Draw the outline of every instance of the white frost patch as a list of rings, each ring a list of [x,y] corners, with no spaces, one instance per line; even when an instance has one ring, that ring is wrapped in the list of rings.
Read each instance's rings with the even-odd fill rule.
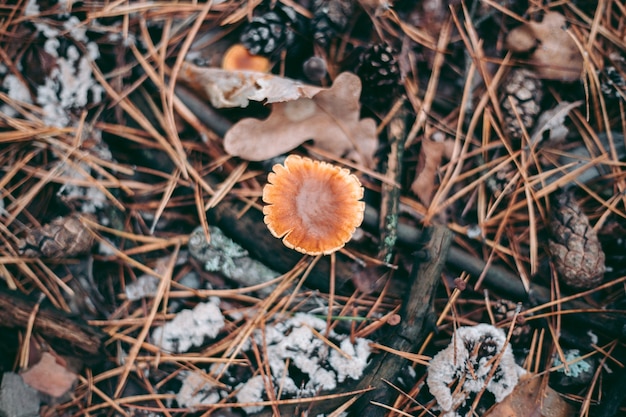
[[[189,408],[192,412],[196,411],[196,406],[215,404],[220,400],[220,395],[215,385],[209,380],[204,372],[198,371],[188,372],[183,381],[182,386],[176,396],[176,400],[180,408]]]
[[[442,416],[447,417],[454,417],[458,415],[455,410],[464,404],[472,393],[477,393],[485,389],[494,395],[496,402],[500,402],[513,391],[518,382],[519,376],[524,374],[525,370],[516,364],[510,345],[504,347],[506,339],[504,331],[489,324],[480,324],[475,326],[458,328],[454,334],[450,345],[440,352],[430,361],[427,380],[430,392],[436,399],[443,411]],[[462,388],[453,394],[450,388],[453,382],[458,380],[464,381]],[[498,367],[492,377],[487,381],[497,354],[500,356]]]
[[[141,299],[145,297],[150,298],[154,297],[159,285],[159,279],[151,275],[145,274],[139,277],[134,281],[126,285],[125,289],[125,293],[128,300],[135,301]]]
[[[213,296],[207,303],[200,303],[192,310],[183,310],[177,314],[174,319],[162,326],[155,328],[152,333],[152,339],[155,345],[166,351],[179,353],[186,352],[193,346],[201,346],[206,338],[215,338],[219,333],[225,324],[224,318],[219,308],[219,299]]]
[[[352,345],[349,339],[345,339],[341,343],[340,347],[343,352],[349,355],[349,359],[335,350],[332,351],[330,357],[329,362],[333,368],[337,371],[337,378],[338,382],[342,382],[348,377],[356,380],[362,376],[364,370],[367,365],[368,358],[371,352],[369,345],[369,341],[364,339],[356,339],[356,345]]]
[[[19,78],[12,74],[8,74],[3,81],[2,87],[10,98],[16,101],[31,104],[32,102],[28,87]],[[1,112],[10,117],[14,117],[18,115],[18,112],[12,107],[4,103],[0,108],[0,112]]]
[[[258,375],[251,378],[243,384],[240,384],[237,388],[238,390],[235,396],[238,403],[255,403],[263,400],[264,386],[263,375]],[[263,406],[258,405],[254,406],[241,407],[246,413],[250,414],[258,412],[262,410]]]
[[[326,329],[326,321],[308,314],[300,313],[285,321],[266,326],[265,332],[255,331],[254,336],[255,343],[266,346],[268,355],[266,359],[269,363],[274,385],[282,387],[282,392],[289,395],[308,396],[316,395],[321,391],[333,390],[342,382],[348,378],[359,379],[367,365],[370,353],[369,340],[357,338],[355,345],[351,343],[348,336],[332,332],[327,337],[334,343],[340,346],[343,354],[332,348],[321,338],[314,331],[324,334]],[[285,365],[287,361],[301,373],[296,382]]]

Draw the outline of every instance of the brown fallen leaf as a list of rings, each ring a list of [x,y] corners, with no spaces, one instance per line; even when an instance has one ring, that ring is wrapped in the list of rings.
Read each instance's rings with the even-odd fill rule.
[[[214,108],[241,107],[247,107],[250,101],[264,101],[268,103],[291,101],[301,98],[310,98],[322,90],[322,87],[308,85],[295,80],[261,72],[228,70],[216,68],[202,67],[186,62],[182,66],[178,79],[209,100]]]
[[[433,194],[437,183],[437,171],[441,164],[444,157],[449,159],[452,155],[454,146],[454,141],[450,139],[437,139],[439,135],[435,134],[429,137],[424,137],[422,141],[415,177],[410,187],[411,190],[426,207],[431,203]]]
[[[62,396],[71,389],[77,378],[76,374],[68,370],[64,364],[61,364],[54,355],[49,352],[43,352],[40,361],[21,374],[25,383],[35,389],[52,397],[57,398]]]
[[[229,154],[249,160],[258,161],[265,160],[292,150],[306,141],[312,139],[317,147],[336,156],[350,159],[369,168],[374,167],[374,154],[378,146],[375,120],[368,118],[360,120],[360,107],[359,98],[361,90],[361,83],[358,77],[351,73],[342,73],[335,80],[332,87],[307,96],[303,94],[298,99],[274,104],[270,116],[264,120],[245,118],[234,124],[224,137],[224,147]]]
[[[581,77],[583,68],[583,58],[571,34],[566,31],[566,18],[558,12],[549,12],[544,15],[542,22],[529,22],[512,30],[506,38],[506,47],[515,53],[524,53],[532,51],[530,58],[533,69],[540,78],[564,81],[575,81]]]
[[[567,403],[558,393],[548,386],[543,387],[541,377],[531,375],[527,375],[522,377],[512,393],[485,413],[483,417],[566,417],[575,415],[574,407]]]

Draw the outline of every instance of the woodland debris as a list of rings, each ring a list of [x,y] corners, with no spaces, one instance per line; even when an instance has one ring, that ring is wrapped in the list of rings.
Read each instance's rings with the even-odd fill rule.
[[[520,68],[514,68],[503,81],[501,85],[501,106],[503,113],[503,129],[508,138],[519,141],[522,137],[524,131],[529,134],[541,109],[541,102],[543,95],[542,82],[531,70]]]
[[[541,22],[531,21],[512,30],[506,38],[506,47],[514,53],[530,53],[530,64],[532,68],[540,78],[570,82],[578,80],[582,76],[583,64],[583,58],[571,34],[565,29],[567,22],[565,17],[560,13],[552,11],[545,14]]]
[[[42,305],[35,318],[33,330],[38,334],[43,336],[57,351],[64,353],[69,352],[87,362],[96,363],[105,359],[105,355],[101,351],[102,343],[106,335],[99,328],[85,324],[77,317],[72,318],[54,309]],[[11,292],[0,290],[0,315],[2,319],[2,326],[23,328],[27,327],[36,303],[14,291]]]
[[[182,385],[175,397],[179,407],[188,407],[192,412],[196,411],[196,407],[216,403],[222,398],[218,391],[218,386],[209,379],[205,372],[199,370],[197,371],[190,371],[185,373],[183,378]]]
[[[39,361],[20,374],[26,384],[40,392],[55,398],[61,397],[65,394],[72,388],[78,377],[74,372],[69,370],[66,363],[58,355],[54,355],[49,352],[43,352]]]
[[[448,159],[452,157],[454,146],[454,141],[450,139],[444,139],[443,134],[438,132],[428,137],[424,137],[421,143],[421,147],[415,177],[410,187],[411,191],[417,196],[424,205],[428,206],[431,202],[435,190],[437,185],[437,171],[440,167],[444,158]]]
[[[576,414],[573,407],[569,404],[554,390],[548,386],[544,386],[541,377],[533,375],[523,375],[515,388],[509,396],[489,410],[483,417],[568,417]]]
[[[353,2],[350,0],[314,0],[312,8],[313,16],[311,23],[314,41],[323,47],[328,47],[335,36],[343,31],[348,24],[353,14]]]
[[[0,416],[5,417],[39,417],[40,401],[39,395],[37,391],[26,384],[20,375],[12,372],[6,372],[1,375],[2,381],[0,388]]]
[[[49,223],[42,226],[29,230],[25,238],[19,242],[18,247],[20,254],[29,257],[70,257],[89,252],[93,246],[94,240],[94,236],[81,220],[81,217],[92,218],[89,214],[82,214],[74,213],[64,217],[57,217]]]
[[[530,136],[530,144],[535,145],[544,140],[548,140],[553,144],[557,144],[563,142],[566,138],[569,130],[565,123],[565,118],[569,112],[583,104],[582,99],[574,102],[563,101],[553,108],[542,113],[538,119],[534,128]]]
[[[456,330],[448,347],[438,353],[430,362],[428,370],[427,384],[431,393],[436,399],[446,417],[463,416],[456,409],[466,406],[473,395],[478,393],[485,389],[493,394],[497,403],[502,401],[514,390],[519,378],[525,371],[516,364],[510,345],[506,345],[506,336],[504,331],[489,324],[479,324],[474,326],[461,327]],[[462,385],[460,390],[451,391],[450,385],[456,382]],[[492,368],[497,362],[497,369]]]
[[[562,192],[555,196],[549,227],[552,235],[548,243],[550,252],[559,277],[567,286],[576,289],[587,289],[596,287],[602,282],[605,270],[605,256],[595,230],[590,226],[588,218],[570,192]]]
[[[212,106],[216,108],[247,107],[250,101],[262,101],[268,104],[280,102],[292,101],[302,98],[311,98],[321,91],[322,87],[308,85],[296,80],[256,71],[239,71],[200,67],[185,61],[182,67],[178,79],[198,93],[203,95],[210,100]]]
[[[270,56],[275,55],[294,46],[299,24],[299,16],[293,8],[280,2],[274,2],[273,8],[255,16],[244,26],[240,39],[241,43],[254,55]]]
[[[201,346],[207,338],[212,339],[216,337],[225,325],[225,321],[219,306],[220,301],[217,297],[213,297],[208,301],[203,303],[199,303],[192,309],[186,309],[179,312],[175,318],[161,326],[154,329],[152,333],[152,340],[155,345],[168,352],[174,352],[179,353],[186,352],[195,346]]]
[[[273,105],[271,115],[265,121],[247,117],[234,124],[224,137],[224,147],[229,154],[249,160],[257,161],[266,160],[287,152],[307,141],[312,139],[316,146],[340,158],[350,159],[369,168],[374,167],[374,155],[378,146],[375,120],[368,118],[360,119],[360,103],[361,83],[358,77],[351,73],[343,73],[338,75],[330,89],[315,91],[315,86],[292,90],[290,95],[291,101],[286,97]],[[273,101],[279,101],[276,95]]]
[[[210,241],[207,240],[203,227],[199,226],[191,233],[188,243],[189,251],[192,257],[203,263],[206,271],[222,273],[226,277],[245,287],[262,284],[275,278],[280,274],[267,267],[262,263],[252,258],[247,251],[227,236],[218,227],[209,226]],[[266,287],[257,291],[262,294],[267,294],[272,291],[273,287]]]

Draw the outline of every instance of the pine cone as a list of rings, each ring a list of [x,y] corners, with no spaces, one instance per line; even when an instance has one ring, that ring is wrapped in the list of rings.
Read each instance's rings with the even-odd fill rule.
[[[512,320],[515,315],[515,312],[517,308],[517,303],[506,299],[500,299],[492,306],[495,321],[498,323],[505,320]],[[515,345],[528,341],[530,335],[532,331],[532,327],[525,320],[523,316],[518,315],[517,322],[514,327],[511,338],[511,343]],[[521,311],[525,311],[524,307]]]
[[[624,99],[626,96],[626,81],[623,76],[615,66],[609,66],[599,73],[601,84],[601,92],[608,98],[620,98]]]
[[[596,233],[590,226],[588,219],[570,193],[563,192],[556,196],[551,220],[549,225],[552,237],[549,241],[549,249],[559,276],[564,283],[572,288],[581,289],[593,288],[601,283],[605,272],[605,256]]]
[[[258,55],[269,56],[289,47],[294,43],[295,37],[295,31],[298,21],[297,14],[293,8],[277,3],[276,7],[272,10],[268,11],[261,15],[253,17],[243,31],[240,38],[241,43],[247,48],[252,55]]]
[[[533,127],[541,109],[540,104],[543,96],[542,81],[534,76],[531,71],[524,69],[513,69],[502,82],[501,102],[501,106],[503,110],[504,124],[504,132],[511,140],[520,140],[522,137],[522,129],[519,122],[520,119],[527,133]]]
[[[29,257],[69,257],[88,252],[93,245],[94,237],[81,221],[81,217],[93,218],[89,215],[82,215],[75,213],[65,217],[58,217],[51,222],[41,227],[30,230],[27,236],[18,244],[20,254]]]
[[[400,79],[400,70],[395,57],[395,51],[389,45],[383,44],[376,44],[363,52],[359,57],[359,62],[357,66],[356,72],[363,84],[363,88],[361,100],[376,109],[382,109],[391,104],[396,95]]]
[[[314,41],[323,47],[327,47],[332,38],[343,31],[347,25],[351,15],[353,7],[351,0],[315,0],[312,8],[313,16],[312,21],[313,37]]]

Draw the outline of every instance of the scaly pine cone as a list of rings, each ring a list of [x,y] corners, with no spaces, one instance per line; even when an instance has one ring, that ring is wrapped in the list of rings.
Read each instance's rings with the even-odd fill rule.
[[[385,44],[376,44],[361,53],[356,71],[363,84],[363,89],[361,98],[363,102],[379,110],[384,108],[390,105],[395,96],[396,91],[399,86],[400,76],[400,71],[393,48]]]
[[[29,257],[69,257],[88,252],[93,245],[94,237],[87,227],[81,222],[80,217],[94,218],[87,214],[82,215],[75,213],[65,217],[59,217],[40,227],[30,230],[26,237],[18,244],[20,254]]]
[[[492,307],[494,318],[497,323],[506,320],[512,320],[515,315],[517,307],[517,303],[506,299],[500,299],[496,301]],[[527,342],[532,332],[532,328],[528,322],[526,322],[523,316],[518,315],[518,318],[512,333],[511,342],[514,345]],[[521,311],[525,310],[523,307]]]
[[[529,134],[541,110],[540,104],[543,96],[542,81],[534,76],[532,72],[526,69],[513,69],[502,82],[501,101],[501,105],[503,112],[504,132],[509,139],[517,141],[522,138],[522,128],[519,122],[521,120],[523,126]]]
[[[549,241],[549,250],[551,254],[560,279],[568,286],[578,289],[587,289],[595,287],[601,283],[605,272],[605,256],[596,233],[591,227],[588,219],[570,193],[564,192],[556,196],[551,220],[549,225],[552,237]]]
[[[297,14],[293,8],[277,3],[273,9],[253,18],[244,29],[240,39],[241,43],[247,48],[252,55],[270,56],[292,46],[295,40],[295,29],[298,23],[298,18]]]
[[[313,37],[314,41],[323,47],[327,47],[333,37],[342,32],[346,27],[352,14],[353,5],[351,0],[315,0],[312,8],[313,16],[311,23],[313,31]]]

